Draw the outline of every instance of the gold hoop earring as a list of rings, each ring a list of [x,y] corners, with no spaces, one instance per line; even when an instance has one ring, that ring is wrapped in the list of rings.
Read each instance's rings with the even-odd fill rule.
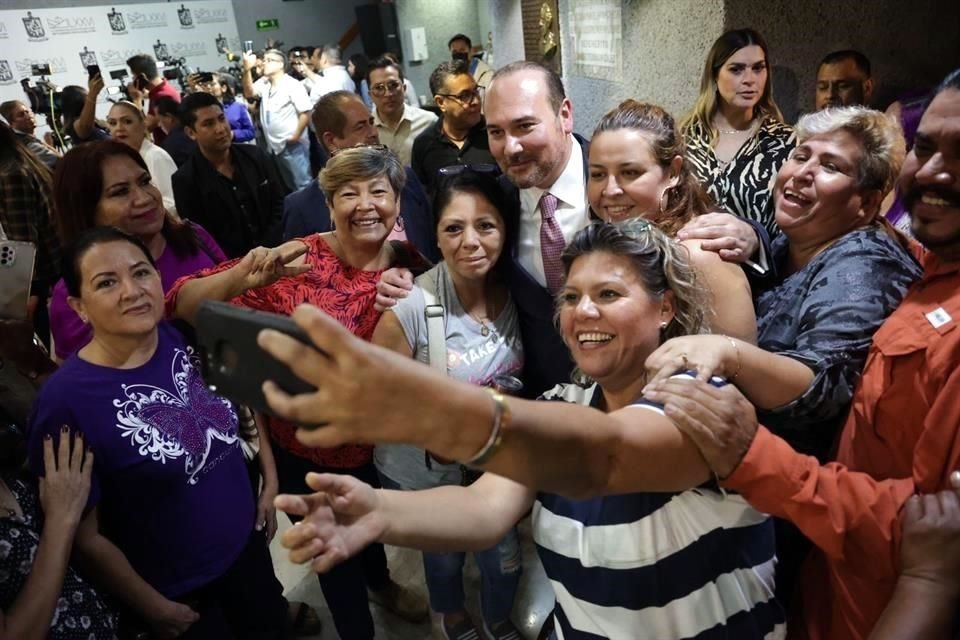
[[[659,202],[659,213],[664,214],[669,204],[669,193],[672,188],[668,187],[663,190],[660,195]]]

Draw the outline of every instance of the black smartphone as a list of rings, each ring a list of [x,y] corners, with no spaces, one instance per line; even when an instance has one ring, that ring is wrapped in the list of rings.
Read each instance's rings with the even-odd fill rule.
[[[101,71],[99,65],[87,65],[86,67],[88,74],[89,78],[93,78],[101,74]]]
[[[223,302],[205,301],[200,306],[195,324],[202,375],[209,388],[216,393],[259,412],[276,415],[267,403],[262,392],[263,381],[271,380],[290,395],[314,392],[316,388],[295,375],[288,367],[262,350],[255,340],[262,329],[275,329],[312,347],[312,342],[301,328],[287,316],[247,309]]]
[[[197,74],[197,82],[200,84],[205,84],[213,82],[213,73],[209,72],[202,72]]]
[[[137,89],[141,91],[146,91],[149,87],[148,81],[144,78],[142,74],[135,77],[134,84]]]

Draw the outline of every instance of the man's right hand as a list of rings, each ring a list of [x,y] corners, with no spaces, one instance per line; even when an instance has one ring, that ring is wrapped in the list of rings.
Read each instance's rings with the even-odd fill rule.
[[[700,451],[710,469],[722,479],[726,478],[737,468],[749,449],[759,427],[754,407],[732,383],[719,388],[703,381],[672,378],[652,383],[643,391],[645,397],[664,406],[665,415],[672,420],[676,427],[690,438]]]
[[[256,54],[252,52],[247,52],[242,54],[242,63],[244,71],[248,71],[253,69],[256,66],[257,58]]]
[[[393,267],[384,271],[377,285],[377,294],[375,302],[375,310],[382,312],[387,310],[396,305],[397,301],[407,297],[412,289],[414,280],[412,273],[409,269]]]
[[[952,489],[933,494],[912,496],[903,507],[903,535],[901,547],[901,579],[915,580],[957,594],[960,590],[960,497],[957,490],[960,486],[960,479],[955,471],[951,477]]]

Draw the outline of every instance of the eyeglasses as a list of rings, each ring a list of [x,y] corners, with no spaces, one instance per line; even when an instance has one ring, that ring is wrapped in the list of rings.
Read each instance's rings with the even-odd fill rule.
[[[499,165],[487,163],[480,163],[476,164],[458,164],[450,165],[440,168],[437,172],[439,176],[448,177],[458,175],[466,171],[470,171],[475,173],[486,174],[497,176],[501,174]]]
[[[457,94],[438,94],[436,95],[454,100],[464,106],[471,104],[475,100],[482,102],[483,96],[482,88],[479,87],[474,90],[466,90]]]
[[[286,62],[284,60],[280,58],[270,57],[264,57],[263,60],[265,62],[271,62],[282,63]]]
[[[370,92],[374,95],[381,96],[399,91],[403,86],[403,82],[394,80],[384,83],[377,84],[370,87]]]

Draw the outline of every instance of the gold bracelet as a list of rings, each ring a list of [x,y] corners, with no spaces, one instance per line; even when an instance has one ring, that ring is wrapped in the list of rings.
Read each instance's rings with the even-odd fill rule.
[[[493,388],[488,390],[494,402],[494,414],[491,432],[487,441],[475,455],[464,461],[465,465],[476,467],[485,463],[496,453],[502,441],[502,430],[505,424],[509,424],[511,416],[510,410],[505,397]]]
[[[737,364],[736,370],[733,375],[727,377],[727,380],[731,382],[736,379],[740,372],[742,364],[740,354],[739,348],[737,344],[736,340],[728,336],[724,335],[723,337],[727,339],[733,347],[736,354]]]

